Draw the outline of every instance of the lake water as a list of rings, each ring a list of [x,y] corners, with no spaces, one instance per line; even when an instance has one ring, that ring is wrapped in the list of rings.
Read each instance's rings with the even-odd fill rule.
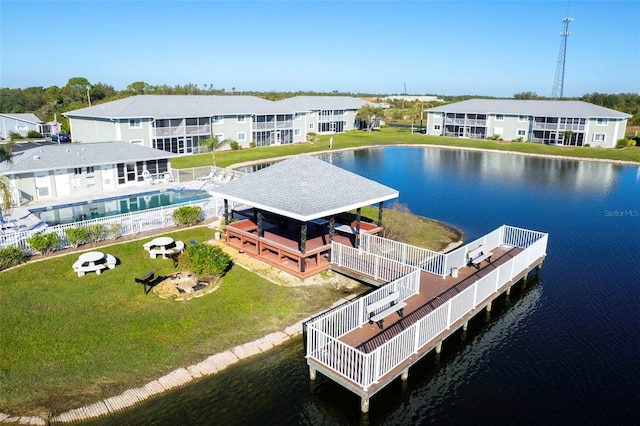
[[[547,255],[539,278],[514,287],[511,297],[500,297],[490,314],[481,313],[472,320],[466,333],[459,332],[444,343],[442,355],[430,354],[410,370],[407,384],[397,380],[371,399],[370,413],[361,415],[358,397],[319,374],[317,380],[310,383],[301,338],[184,388],[172,392],[115,416],[99,419],[94,424],[196,424],[409,425],[434,423],[447,424],[638,424],[640,400],[640,167],[634,166],[422,147],[390,147],[330,154],[328,162],[400,190],[400,202],[406,204],[412,212],[457,225],[470,241],[504,224],[550,233]]]

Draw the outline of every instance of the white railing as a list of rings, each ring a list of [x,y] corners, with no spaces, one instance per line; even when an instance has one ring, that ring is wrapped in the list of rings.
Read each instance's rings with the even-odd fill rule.
[[[337,338],[342,336],[352,330],[361,326],[369,321],[366,311],[366,306],[382,299],[396,291],[400,293],[400,300],[405,300],[419,292],[420,278],[420,271],[416,269],[412,272],[371,292],[348,303],[326,312],[310,320],[307,324],[312,324],[328,336]]]
[[[546,255],[547,234],[506,226],[502,227],[471,244],[495,240],[497,231],[499,243],[517,246],[525,246],[522,251],[428,314],[371,352],[366,353],[339,340],[339,338],[361,325],[366,319],[363,313],[366,305],[392,292],[391,283],[370,294],[313,319],[306,323],[307,341],[307,353],[306,357],[322,364],[337,374],[354,382],[365,390],[427,345],[435,346],[436,342],[435,338],[448,330],[458,321],[490,301],[491,296],[516,277],[532,266],[533,262]],[[419,277],[420,272],[413,271]]]
[[[390,282],[415,270],[416,268],[410,265],[386,258],[378,254],[369,252],[344,245],[333,241],[331,248],[331,263],[335,264],[340,267],[344,267],[370,276],[374,279]]]
[[[380,256],[419,268],[427,272],[445,277],[447,273],[445,266],[446,255],[426,249],[410,245],[367,233],[361,232],[360,237],[361,246],[362,250],[380,255]]]
[[[71,246],[66,238],[65,231],[67,229],[97,224],[101,224],[107,229],[112,224],[120,224],[118,236],[137,234],[146,231],[175,226],[173,219],[173,211],[177,208],[187,205],[193,206],[197,205],[201,207],[203,219],[222,216],[222,206],[215,196],[208,199],[189,202],[140,211],[127,213],[66,224],[47,227],[45,233],[57,232],[61,241],[57,249],[61,249]],[[18,246],[31,255],[35,252],[28,244],[27,239],[33,235],[42,232],[33,230],[4,234],[0,235],[0,247],[11,246]]]

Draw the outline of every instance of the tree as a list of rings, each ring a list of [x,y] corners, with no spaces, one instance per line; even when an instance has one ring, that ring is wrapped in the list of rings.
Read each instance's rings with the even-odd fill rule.
[[[203,146],[212,152],[213,167],[216,168],[216,160],[215,153],[216,155],[216,150],[229,143],[231,140],[227,139],[220,141],[216,136],[212,135],[206,139],[201,139],[198,141],[199,145]]]
[[[375,107],[371,105],[365,105],[359,109],[356,115],[356,120],[358,120],[366,126],[367,130],[371,131],[375,123],[379,121],[384,115],[383,109],[379,107]]]
[[[135,95],[141,95],[146,93],[150,91],[151,90],[151,86],[147,83],[143,81],[137,81],[128,85],[126,89],[129,93],[130,92]]]
[[[74,101],[84,104],[84,103],[88,103],[88,98],[87,94],[92,85],[86,78],[80,77],[75,77],[70,79],[69,78],[67,85],[62,88],[62,93],[64,96],[66,101],[70,103]]]
[[[12,187],[10,181],[8,177],[4,175],[0,175],[0,224],[3,223],[2,217],[4,211],[9,211],[11,207],[12,201]],[[10,163],[12,162],[12,151],[13,143],[8,143],[0,145],[0,162],[6,161]]]

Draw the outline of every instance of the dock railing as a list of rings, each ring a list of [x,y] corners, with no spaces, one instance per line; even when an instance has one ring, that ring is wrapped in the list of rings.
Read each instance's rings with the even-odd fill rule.
[[[366,353],[339,340],[340,337],[363,324],[364,317],[363,312],[366,305],[395,291],[392,282],[369,295],[342,306],[339,310],[332,310],[325,316],[321,315],[306,323],[306,358],[331,371],[339,377],[350,380],[366,392],[371,385],[379,382],[381,378],[426,347],[432,348],[440,341],[436,338],[448,330],[466,315],[470,314],[491,300],[491,296],[516,277],[531,268],[534,262],[545,257],[548,235],[544,233],[506,226],[502,227],[482,238],[471,243],[471,247],[479,242],[490,244],[495,243],[523,248],[522,251],[435,309],[371,352]],[[419,270],[413,273],[419,278]]]
[[[416,269],[414,266],[391,259],[377,253],[373,253],[363,249],[362,246],[358,249],[341,244],[334,241],[331,245],[331,263],[340,267],[344,267],[363,274],[369,275],[374,279],[389,282],[412,272]],[[369,235],[364,232],[359,235]]]
[[[376,254],[385,258],[416,267],[436,275],[446,276],[445,263],[446,255],[433,251],[367,233],[360,232],[360,248],[367,252]]]

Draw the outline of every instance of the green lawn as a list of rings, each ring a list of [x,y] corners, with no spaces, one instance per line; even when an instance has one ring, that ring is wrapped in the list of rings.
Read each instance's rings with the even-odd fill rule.
[[[303,318],[326,308],[343,294],[331,286],[284,287],[275,285],[240,267],[233,267],[222,281],[219,289],[208,295],[187,301],[164,300],[151,293],[144,295],[142,285],[134,283],[133,278],[151,269],[164,276],[174,271],[171,259],[151,259],[142,247],[143,240],[105,247],[101,250],[117,257],[123,263],[98,275],[91,273],[79,278],[71,267],[78,253],[27,264],[0,274],[0,411],[16,414],[32,414],[45,415],[91,403],[155,379],[181,366],[186,367],[211,355],[285,328]],[[205,226],[167,234],[175,239],[204,241],[212,238],[213,231]]]
[[[582,147],[571,148],[529,143],[513,142],[506,142],[427,136],[404,129],[386,127],[378,131],[369,132],[365,131],[355,131],[329,136],[320,136],[316,143],[298,144],[256,149],[246,149],[235,151],[221,151],[216,154],[216,162],[219,166],[224,167],[239,163],[296,154],[323,151],[329,149],[329,139],[333,136],[333,149],[355,148],[369,146],[409,144],[489,149],[493,150],[556,156],[568,156],[578,158],[591,158],[598,159],[631,161],[640,163],[640,147],[634,147],[622,149],[609,149]],[[172,166],[176,168],[187,168],[211,165],[211,153],[196,155],[191,155],[172,159]]]

